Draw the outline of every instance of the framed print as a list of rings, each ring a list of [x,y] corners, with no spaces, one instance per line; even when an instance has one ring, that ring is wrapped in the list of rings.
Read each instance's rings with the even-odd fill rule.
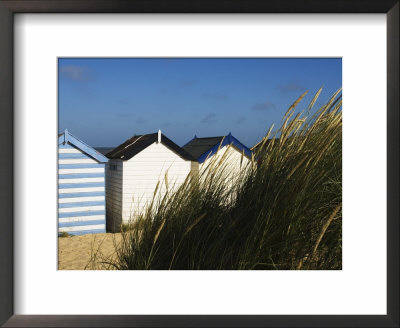
[[[399,1],[292,1],[263,3],[234,1],[230,3],[94,1],[81,3],[68,1],[1,1],[1,141],[4,156],[1,156],[1,323],[6,326],[398,326],[398,66]],[[97,57],[96,66],[119,73],[106,79],[124,79],[128,66],[109,66],[110,58],[144,58],[140,66],[131,66],[137,84],[150,80],[150,73],[140,75],[150,58],[195,60],[207,72],[206,58],[216,58],[214,72],[226,64],[221,64],[222,58],[232,58],[225,70],[231,72],[232,80],[240,78],[246,81],[248,71],[255,69],[249,63],[240,74],[235,69],[241,66],[245,58],[340,58],[340,68],[343,67],[343,266],[339,270],[177,270],[66,271],[57,266],[57,231],[67,233],[85,231],[87,226],[101,233],[105,231],[103,195],[90,195],[85,206],[95,206],[92,220],[77,220],[76,212],[84,218],[90,216],[80,211],[82,204],[57,200],[57,195],[68,195],[74,178],[86,179],[80,188],[97,188],[105,176],[98,176],[102,171],[63,172],[78,164],[80,168],[99,170],[94,164],[118,171],[114,162],[120,159],[118,156],[133,157],[154,142],[189,160],[195,155],[189,153],[192,150],[166,137],[163,130],[147,136],[145,133],[128,139],[141,149],[125,152],[124,144],[104,156],[64,125],[66,115],[60,110],[67,107],[70,112],[82,115],[80,133],[85,133],[84,114],[106,135],[111,122],[111,113],[104,110],[113,87],[114,98],[120,101],[119,119],[128,121],[128,114],[121,109],[130,99],[116,98],[123,85],[116,80],[102,91],[107,96],[97,104],[97,112],[85,112],[85,97],[102,98],[93,91],[97,77],[90,60]],[[221,110],[228,96],[214,86],[214,94],[210,90],[202,90],[203,108],[213,100]],[[161,69],[158,62],[152,62],[150,71],[167,75],[181,70],[195,75],[194,65],[182,67],[169,63],[170,71]],[[276,102],[254,101],[248,110],[258,114],[272,109]],[[143,112],[133,111],[132,123],[145,125],[150,119],[143,111],[152,111],[142,103]],[[224,137],[244,153],[251,150],[235,137],[235,130]],[[299,83],[275,89],[274,92],[282,97],[286,90],[300,90]],[[216,116],[211,111],[197,119],[211,125]],[[170,110],[170,117],[183,116],[189,111]],[[191,75],[183,82],[187,90],[195,84]],[[154,245],[164,225],[155,230]],[[75,90],[66,102],[65,90]],[[277,269],[280,264],[271,260],[270,268]],[[197,136],[185,145],[202,141]],[[192,231],[201,217],[184,232]],[[136,98],[146,92],[136,88]],[[231,108],[237,121],[243,118]],[[314,63],[310,69],[323,71]],[[58,133],[58,146],[52,136]],[[196,158],[199,163],[207,158]]]

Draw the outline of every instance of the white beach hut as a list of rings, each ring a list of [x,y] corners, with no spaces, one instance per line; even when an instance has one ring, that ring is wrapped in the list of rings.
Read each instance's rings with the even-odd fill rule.
[[[194,158],[197,162],[198,168],[197,168],[200,173],[204,172],[209,167],[211,162],[218,163],[224,155],[224,165],[223,165],[225,172],[229,172],[230,177],[236,177],[244,168],[248,167],[249,160],[251,162],[252,153],[250,149],[230,134],[223,136],[199,138],[196,136],[186,144],[182,148]]]
[[[118,231],[122,224],[134,219],[137,214],[141,213],[147,206],[152,201],[157,184],[159,184],[159,195],[162,196],[166,186],[164,182],[166,174],[170,191],[178,187],[183,183],[190,172],[193,159],[189,154],[159,131],[157,133],[141,135],[136,135],[124,142],[106,155],[110,159],[106,171],[107,230],[114,231]]]
[[[58,229],[59,233],[65,232],[76,235],[81,234],[105,232],[106,225],[105,206],[105,165],[108,161],[107,158],[66,131],[58,136]]]

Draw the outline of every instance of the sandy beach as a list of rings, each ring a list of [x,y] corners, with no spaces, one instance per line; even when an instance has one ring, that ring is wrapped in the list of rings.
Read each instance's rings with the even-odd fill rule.
[[[79,236],[58,237],[58,270],[82,270],[105,269],[96,263],[94,266],[93,260],[91,263],[91,259],[96,251],[101,252],[103,258],[115,256],[115,250],[114,243],[118,244],[121,239],[121,234],[104,233],[102,234],[90,234]]]

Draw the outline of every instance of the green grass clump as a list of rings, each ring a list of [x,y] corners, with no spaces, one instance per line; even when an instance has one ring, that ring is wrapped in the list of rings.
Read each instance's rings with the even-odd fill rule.
[[[61,238],[70,237],[74,236],[72,235],[67,232],[63,231],[64,232],[60,232],[58,235],[58,237],[63,237]]]
[[[206,172],[190,174],[183,185],[175,193],[168,193],[160,199],[156,197],[145,213],[139,216],[131,228],[123,227],[121,246],[117,250],[117,259],[110,264],[113,268],[122,270],[141,269],[154,269],[158,270],[179,269],[225,270],[240,269],[284,270],[301,269],[341,269],[342,263],[342,119],[340,90],[334,94],[328,102],[311,114],[321,90],[319,90],[305,110],[296,114],[298,105],[306,93],[296,100],[284,116],[281,127],[274,132],[270,131],[255,148],[254,156],[242,173],[227,183],[228,172],[225,159],[211,163]]]

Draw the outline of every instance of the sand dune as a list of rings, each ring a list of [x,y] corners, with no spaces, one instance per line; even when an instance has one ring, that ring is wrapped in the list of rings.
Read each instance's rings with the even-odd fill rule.
[[[121,234],[104,233],[102,234],[89,234],[80,236],[58,237],[58,270],[83,270],[104,269],[104,266],[99,265],[98,263],[94,263],[91,259],[98,249],[100,251],[104,258],[115,256],[115,250],[114,243],[118,244],[121,239]],[[98,255],[96,262],[98,262]]]

